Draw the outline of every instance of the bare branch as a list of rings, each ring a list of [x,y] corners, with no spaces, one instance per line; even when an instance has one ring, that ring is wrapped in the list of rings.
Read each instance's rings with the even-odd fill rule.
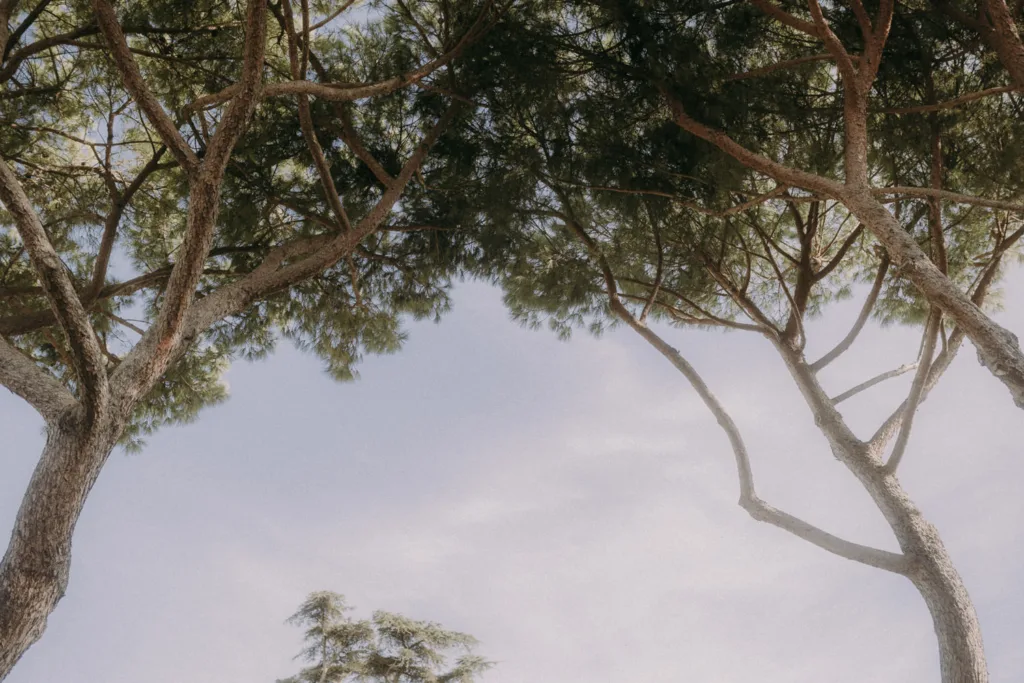
[[[663,248],[660,231],[656,222],[648,209],[648,213],[651,220],[657,254],[657,259],[655,280],[649,296],[640,315],[639,320],[640,323],[645,323],[648,315],[658,296],[662,283],[663,273],[664,257]]]
[[[1014,20],[1013,15],[1004,0],[982,0],[990,28],[988,35],[995,48],[1001,62],[1009,73],[1014,84],[1019,88],[1024,88],[1024,45],[1021,40],[1019,31]]]
[[[843,195],[845,188],[841,183],[821,176],[789,167],[754,152],[736,142],[723,132],[708,127],[691,118],[685,111],[682,104],[663,89],[662,93],[671,108],[674,120],[680,127],[694,135],[709,142],[736,159],[744,165],[789,186],[800,187],[827,197],[838,198]]]
[[[366,149],[352,122],[348,107],[342,102],[332,102],[333,109],[340,123],[339,136],[356,157],[364,163],[386,189],[394,180],[379,161]],[[327,70],[320,60],[311,51],[309,55],[310,63],[320,79],[326,81],[329,75]]]
[[[570,214],[565,214],[567,224],[585,245],[597,261],[603,274],[612,311],[668,360],[688,381],[714,416],[730,441],[736,463],[740,489],[740,505],[756,520],[772,524],[840,557],[890,571],[903,574],[909,570],[909,562],[905,556],[849,542],[810,525],[765,503],[756,496],[749,456],[738,427],[696,370],[679,352],[648,327],[635,318],[619,299],[613,271],[599,246]],[[563,208],[569,209],[564,201]]]
[[[924,337],[916,374],[907,399],[898,435],[889,459],[885,467],[888,472],[895,472],[899,465],[905,453],[912,427],[913,420],[922,399],[929,375],[942,318],[941,310],[933,307],[925,328]]]
[[[765,522],[784,530],[810,543],[841,557],[873,567],[903,575],[910,571],[910,562],[905,555],[882,550],[844,540],[809,524],[798,518],[775,508],[756,497],[741,500],[741,504],[755,520]]]
[[[104,229],[94,266],[91,284],[84,298],[87,302],[91,302],[99,295],[104,283],[121,218],[125,209],[134,195],[142,186],[150,175],[160,168],[160,160],[167,148],[161,146],[142,169],[133,181],[123,192],[119,192],[112,198],[113,204],[104,221]]]
[[[827,49],[833,54],[840,72],[845,80],[851,84],[857,82],[857,72],[849,55],[839,39],[831,29],[821,10],[818,0],[808,0],[808,6],[813,20],[818,32],[818,36],[824,43]]]
[[[816,38],[821,38],[820,27],[814,23],[806,21],[786,12],[768,0],[751,0],[751,4],[756,7],[769,16],[783,24],[801,32]]]
[[[873,32],[872,22],[863,4],[862,0],[851,0],[850,4],[857,19],[862,34],[865,38],[869,38]]]
[[[817,361],[811,363],[810,367],[813,372],[818,372],[832,362],[850,348],[865,325],[871,314],[876,304],[890,264],[889,255],[883,253],[873,285],[857,318],[851,330],[841,342]],[[839,403],[838,397],[832,401]]]
[[[840,247],[833,259],[814,275],[814,281],[819,282],[828,276],[842,261],[848,251],[861,235],[864,228],[863,224],[859,224],[852,232]]]
[[[842,393],[831,399],[833,403],[837,405],[842,402],[880,383],[892,378],[902,375],[919,367],[919,363],[915,363],[905,364],[895,369],[880,374]]]
[[[878,12],[872,28],[863,35],[865,44],[864,56],[857,74],[859,79],[858,88],[866,98],[880,65],[884,48],[890,31],[895,5],[894,0],[880,0]]]
[[[966,336],[962,328],[956,327],[949,336],[942,350],[932,362],[919,402],[923,402],[955,358]],[[990,264],[983,272],[982,276],[977,283],[971,296],[972,302],[979,307],[985,302],[1000,266],[1002,258],[1009,248],[1024,235],[1024,227],[998,244],[994,250]],[[882,424],[868,442],[870,448],[878,452],[896,433],[905,415],[909,402],[905,400]]]
[[[6,38],[6,40],[0,39],[0,63],[4,60],[27,30],[31,27],[51,2],[51,0],[39,0],[22,21]],[[2,31],[6,29],[6,24],[11,15],[8,14],[0,25],[0,38],[3,38]],[[4,14],[0,9],[0,15]]]

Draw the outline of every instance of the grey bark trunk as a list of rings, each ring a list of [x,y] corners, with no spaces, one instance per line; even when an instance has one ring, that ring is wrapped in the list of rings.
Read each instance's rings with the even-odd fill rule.
[[[904,554],[912,561],[908,577],[923,597],[931,615],[938,643],[942,683],[988,683],[989,679],[979,621],[968,593],[936,528],[922,516],[894,476],[887,475],[879,479],[877,475],[867,488],[892,528]]]
[[[911,579],[922,595],[931,614],[938,642],[940,656],[941,678],[943,683],[987,683],[989,679],[980,626],[973,605],[960,577],[943,551],[941,559],[934,557]]]
[[[880,453],[854,436],[823,391],[799,353],[779,344],[781,355],[813,413],[817,425],[828,440],[835,457],[857,477],[887,521],[910,565],[907,575],[923,597],[932,617],[939,648],[942,683],[985,683],[989,682],[980,626],[968,593],[936,528],[927,521],[911,500],[894,473],[887,470]]]
[[[63,596],[68,582],[73,532],[87,496],[121,431],[112,425],[90,429],[87,434],[80,428],[83,411],[77,408],[57,424],[51,424],[43,452],[31,479],[17,516],[8,549],[0,565],[0,680],[5,679],[20,658],[42,635],[49,615]]]

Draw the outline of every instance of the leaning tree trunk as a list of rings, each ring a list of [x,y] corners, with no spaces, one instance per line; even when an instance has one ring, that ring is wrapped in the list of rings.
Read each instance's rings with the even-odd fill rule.
[[[114,424],[97,425],[87,431],[84,427],[83,409],[76,407],[71,413],[49,425],[46,443],[17,515],[9,546],[0,566],[0,680],[5,679],[19,659],[40,637],[45,629],[48,617],[64,594],[68,582],[73,532],[87,496],[122,431]]]
[[[910,499],[894,474],[880,475],[876,472],[865,485],[890,525],[903,552],[911,562],[908,577],[922,595],[931,615],[938,643],[942,683],[988,683],[989,679],[980,625],[969,595],[935,526],[926,520]]]
[[[914,575],[910,577],[924,598],[932,617],[940,652],[941,677],[942,683],[987,683],[989,679],[979,622],[967,591],[944,549],[940,548],[940,552],[933,554]]]
[[[890,526],[909,565],[904,573],[920,592],[931,614],[938,642],[942,683],[988,683],[988,674],[979,622],[967,591],[935,526],[925,519],[902,486],[895,473],[883,460],[882,446],[865,443],[855,437],[798,352],[777,344],[782,357],[815,416],[815,422],[829,442],[834,455],[862,484]]]

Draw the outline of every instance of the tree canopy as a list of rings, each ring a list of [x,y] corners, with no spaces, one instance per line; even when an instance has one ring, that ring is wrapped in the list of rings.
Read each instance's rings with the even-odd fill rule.
[[[67,582],[73,529],[89,492],[116,443],[137,448],[153,429],[191,419],[227,394],[219,378],[232,359],[264,357],[284,338],[319,356],[332,377],[350,379],[363,354],[394,352],[404,339],[403,319],[441,317],[454,279],[478,276],[501,284],[514,317],[560,332],[625,323],[664,355],[701,395],[731,438],[746,510],[838,554],[911,577],[937,615],[955,613],[960,623],[938,622],[948,680],[982,680],[973,609],[933,527],[921,520],[895,479],[917,409],[967,339],[982,362],[1024,407],[1024,358],[1014,335],[991,320],[999,274],[1021,238],[1024,51],[1016,25],[1020,11],[1001,0],[981,0],[970,13],[954,2],[631,0],[400,0],[360,3],[319,0],[149,0],[117,8],[108,0],[0,0],[0,222],[0,382],[34,406],[47,422],[47,445],[25,497],[0,573],[0,678],[41,633]],[[651,326],[656,323],[753,332],[777,348],[839,460],[865,485],[901,543],[902,555],[852,545],[776,510],[755,496],[749,458],[736,425],[686,359]],[[918,359],[842,393],[826,392],[815,374],[843,354],[869,319],[923,328]],[[909,394],[871,438],[859,439],[846,425],[836,405],[881,380],[913,371]],[[806,322],[869,282],[862,311],[848,335],[820,358],[806,358]]]

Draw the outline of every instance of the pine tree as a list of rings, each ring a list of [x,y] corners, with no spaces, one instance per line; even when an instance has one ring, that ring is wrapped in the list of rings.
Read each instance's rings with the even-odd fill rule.
[[[318,355],[334,378],[348,379],[363,353],[394,353],[404,340],[403,320],[438,317],[448,308],[448,286],[467,250],[460,226],[467,208],[432,188],[456,184],[465,155],[458,142],[466,114],[460,66],[465,56],[500,19],[503,7],[488,0],[377,3],[368,7],[313,1],[145,0],[115,8],[109,0],[1,0],[0,10],[0,203],[0,383],[35,407],[47,423],[47,443],[24,497],[0,571],[0,680],[39,636],[68,582],[72,533],[88,494],[116,443],[138,449],[144,436],[163,425],[187,421],[227,395],[220,378],[231,359],[264,357],[282,337]]]
[[[346,604],[344,596],[329,592],[316,592],[309,596],[288,622],[304,628],[306,646],[297,658],[309,663],[300,673],[278,683],[337,683],[361,681],[379,683],[472,683],[493,664],[472,652],[477,642],[472,636],[448,630],[433,622],[418,621],[393,613],[377,610],[369,620],[354,621],[345,614],[352,609]],[[455,657],[454,665],[448,665],[453,651],[462,652]]]
[[[686,53],[694,89],[698,72],[715,67],[712,56],[743,57],[743,45],[733,24],[722,27],[722,43],[704,55],[685,42],[670,44],[668,37],[694,28],[712,35],[713,29],[686,16],[671,24],[661,44],[652,20],[670,24],[674,8],[614,17],[639,24],[629,30],[649,41],[630,50],[629,33],[612,31],[608,13],[538,15],[530,19],[534,35],[545,35],[546,52],[531,63],[520,61],[519,91],[506,85],[477,94],[489,113],[488,125],[477,128],[479,146],[514,159],[506,169],[480,165],[476,178],[481,187],[505,187],[504,201],[490,205],[485,228],[494,233],[480,271],[502,285],[512,316],[530,327],[547,326],[565,338],[577,327],[598,333],[612,325],[625,325],[648,343],[696,392],[725,433],[736,466],[740,506],[755,520],[770,524],[840,557],[902,576],[918,589],[933,617],[944,683],[988,681],[980,626],[969,595],[937,530],[911,501],[898,476],[918,409],[949,366],[967,336],[963,327],[921,293],[910,276],[843,198],[822,195],[757,175],[697,140],[668,117],[662,93],[651,88],[649,101],[637,97],[638,81],[630,66],[646,59],[682,65],[682,56],[646,54],[652,44]],[[885,121],[885,137],[872,151],[871,162],[879,175],[902,179],[889,215],[922,253],[978,307],[989,304],[1003,262],[1015,255],[1024,231],[1017,204],[976,199],[947,205],[913,187],[985,187],[1016,197],[1018,180],[999,175],[1020,162],[1016,156],[956,155],[981,139],[986,150],[1017,144],[1019,119],[1008,118],[1016,101],[979,98],[969,103],[983,110],[938,115],[907,113],[908,121]],[[755,484],[756,447],[748,447],[739,424],[671,338],[673,327],[707,328],[750,336],[750,344],[769,344],[790,373],[831,453],[865,489],[892,530],[900,552],[873,548],[835,536],[760,499]],[[811,101],[835,90],[835,74],[817,72],[814,91],[802,80],[791,90],[785,82],[731,103],[723,93],[710,111],[751,135],[748,144],[770,145],[791,164],[816,177],[833,173],[843,160],[842,113]],[[841,359],[870,319],[921,328],[919,357],[894,360],[895,369],[851,387],[828,388],[818,373]],[[908,394],[871,435],[857,435],[842,415],[845,401],[897,375],[914,373]],[[831,302],[851,296],[858,281],[867,294],[850,332],[819,357],[808,356],[808,322],[829,312]],[[913,74],[905,71],[887,80],[892,98],[904,97]],[[750,39],[752,51],[766,52],[759,28]],[[728,24],[727,17],[707,12],[707,22]],[[750,388],[770,401],[774,387]],[[755,108],[760,124],[742,108]]]

